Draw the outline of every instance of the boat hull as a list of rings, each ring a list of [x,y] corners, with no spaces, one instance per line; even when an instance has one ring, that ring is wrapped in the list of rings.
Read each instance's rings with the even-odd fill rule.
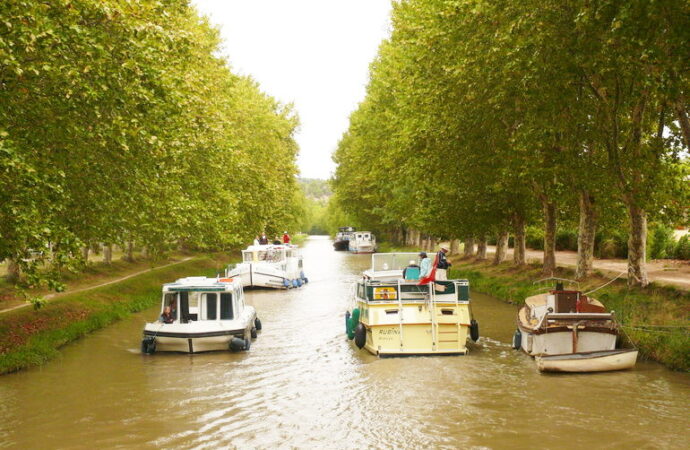
[[[348,250],[349,245],[349,241],[347,240],[340,240],[342,241],[337,241],[333,242],[334,250],[339,251],[344,251]]]
[[[597,352],[566,354],[568,355],[537,356],[535,358],[539,371],[546,372],[567,372],[571,373],[584,372],[598,372],[624,370],[631,369],[635,365],[639,351],[634,350],[618,350]]]
[[[243,286],[248,287],[257,287],[279,289],[286,289],[293,286],[292,280],[288,278],[286,273],[276,270],[272,267],[258,264],[249,264],[245,265],[240,265],[232,270],[228,271],[227,276],[232,278],[239,277],[242,281]],[[296,278],[300,276],[298,274]]]
[[[577,341],[573,341],[573,332],[569,330],[559,331],[537,334],[529,331],[522,327],[519,327],[523,334],[521,342],[521,349],[531,356],[552,355],[560,355],[564,354],[614,350],[616,343],[616,334],[596,331],[581,331],[577,333]]]
[[[362,323],[366,329],[366,340],[364,348],[372,354],[382,357],[425,355],[463,355],[468,352],[466,344],[469,333],[470,318],[469,305],[465,303],[437,304],[433,309],[436,321],[432,325],[428,304],[421,303],[404,303],[401,313],[398,304],[365,305],[360,303],[363,312]],[[402,326],[398,317],[400,313],[403,317]]]

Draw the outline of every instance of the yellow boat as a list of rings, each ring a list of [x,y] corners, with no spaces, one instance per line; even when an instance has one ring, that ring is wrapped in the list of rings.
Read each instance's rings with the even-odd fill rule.
[[[348,338],[354,339],[356,345],[377,356],[389,356],[451,354],[462,355],[468,352],[466,344],[469,335],[475,342],[478,338],[478,326],[471,313],[469,290],[469,282],[465,280],[438,281],[423,285],[418,284],[418,271],[406,270],[407,279],[403,279],[403,269],[412,262],[418,265],[418,255],[414,253],[385,253],[372,255],[372,268],[364,272],[363,278],[356,283],[353,309],[346,313],[346,329]]]

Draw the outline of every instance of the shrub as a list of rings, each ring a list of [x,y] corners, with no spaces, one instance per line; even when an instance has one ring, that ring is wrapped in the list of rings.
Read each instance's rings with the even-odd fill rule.
[[[673,237],[673,230],[667,226],[661,225],[653,225],[649,230],[647,242],[647,253],[650,259],[660,259],[672,257],[675,247],[675,243]]]
[[[527,227],[526,234],[526,246],[531,249],[539,250],[543,250],[543,239],[544,237],[542,228],[537,227]]]
[[[557,232],[556,239],[556,250],[568,250],[577,251],[577,232],[573,230],[562,230]]]
[[[674,255],[675,259],[690,260],[690,235],[686,235],[682,236],[675,246]]]

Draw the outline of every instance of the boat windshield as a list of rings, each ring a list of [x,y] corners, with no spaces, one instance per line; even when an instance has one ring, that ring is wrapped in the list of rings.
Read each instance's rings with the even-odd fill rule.
[[[372,255],[372,270],[375,271],[398,270],[402,270],[409,265],[410,261],[415,261],[416,264],[419,264],[418,253],[378,253]]]

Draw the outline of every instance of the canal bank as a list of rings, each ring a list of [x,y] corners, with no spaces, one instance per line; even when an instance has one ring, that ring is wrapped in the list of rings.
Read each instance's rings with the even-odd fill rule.
[[[610,310],[614,311],[624,330],[623,337],[640,349],[640,356],[659,362],[672,369],[686,372],[690,370],[690,293],[670,287],[651,285],[645,288],[628,288],[625,280],[616,280],[592,294]],[[544,285],[538,286],[533,283],[545,277],[541,274],[541,265],[537,264],[518,267],[509,263],[494,265],[487,261],[453,258],[452,277],[469,279],[473,290],[484,293],[513,304],[521,305],[525,298],[543,289]],[[585,291],[596,289],[610,282],[613,277],[595,275],[580,283],[580,290]],[[558,268],[554,276],[574,280],[574,271],[566,268]]]
[[[0,375],[43,364],[58,355],[59,348],[89,333],[130,316],[133,313],[144,310],[158,304],[162,284],[184,276],[197,275],[214,276],[218,270],[222,270],[233,257],[222,253],[196,256],[180,263],[152,269],[135,276],[129,276],[119,282],[110,282],[105,285],[62,295],[49,302],[40,309],[23,308],[0,314]]]

